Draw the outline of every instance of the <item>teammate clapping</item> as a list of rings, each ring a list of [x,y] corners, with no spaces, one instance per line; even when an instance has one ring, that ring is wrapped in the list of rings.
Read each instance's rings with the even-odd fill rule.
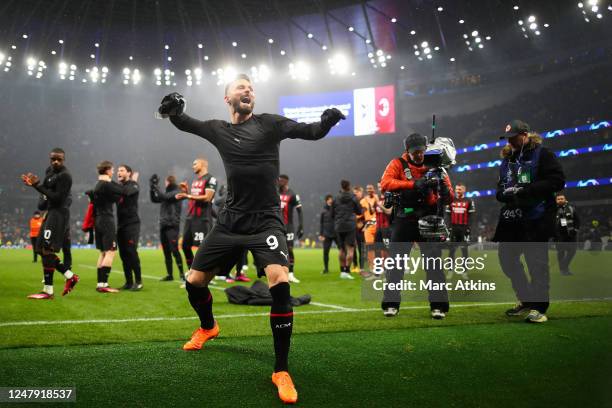
[[[158,184],[159,180],[158,175],[153,175],[150,180],[150,198],[152,202],[160,204],[160,215],[159,219],[160,231],[160,239],[164,256],[166,271],[166,276],[161,279],[163,281],[173,281],[173,262],[172,257],[174,257],[178,269],[181,282],[184,282],[184,275],[182,258],[178,246],[181,212],[181,203],[176,197],[180,191],[174,176],[170,175],[165,179],[165,192],[160,191]]]
[[[192,181],[190,190],[188,191],[186,182],[180,183],[181,192],[175,196],[178,200],[188,199],[188,203],[187,216],[184,228],[182,247],[188,267],[190,268],[194,259],[192,247],[199,247],[201,243],[212,227],[212,203],[217,187],[217,179],[208,173],[208,161],[203,158],[196,158],[191,166],[196,177]]]
[[[22,181],[28,186],[32,187],[38,191],[46,202],[47,214],[41,228],[41,233],[37,241],[37,251],[41,254],[44,277],[44,286],[42,292],[27,296],[31,299],[53,299],[54,295],[53,286],[53,274],[55,270],[63,274],[66,279],[65,286],[62,295],[69,293],[79,281],[79,276],[73,273],[65,264],[61,263],[56,253],[60,251],[66,239],[66,235],[69,230],[69,207],[71,203],[71,196],[72,178],[65,165],[65,152],[60,148],[54,148],[50,153],[51,166],[47,168],[42,185],[37,175],[28,173],[21,176]]]
[[[122,195],[117,203],[117,218],[118,222],[117,235],[117,239],[120,257],[123,265],[126,282],[122,289],[130,289],[134,291],[140,291],[143,287],[142,283],[140,259],[137,251],[138,247],[140,231],[140,219],[138,215],[138,201],[139,193],[138,192],[128,195]],[[117,177],[120,183],[124,186],[129,185],[137,190],[140,190],[137,181],[138,173],[133,171],[128,165],[123,164],[118,167],[117,173]]]

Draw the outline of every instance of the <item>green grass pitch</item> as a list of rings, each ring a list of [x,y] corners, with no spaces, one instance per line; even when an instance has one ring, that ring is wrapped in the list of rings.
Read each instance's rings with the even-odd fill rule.
[[[376,301],[361,301],[361,280],[340,281],[335,251],[331,255],[330,275],[322,275],[321,250],[296,250],[296,273],[303,283],[292,285],[292,295],[311,294],[314,304],[297,308],[290,366],[299,394],[298,406],[394,407],[551,406],[566,407],[611,406],[612,390],[612,303],[606,300],[568,301],[553,302],[549,312],[550,321],[544,325],[529,325],[502,315],[511,300],[509,285],[498,270],[490,268],[485,271],[499,281],[500,303],[453,302],[446,321],[431,321],[426,302],[405,302],[397,318],[384,318]],[[222,334],[199,352],[185,353],[180,348],[198,323],[178,282],[158,282],[164,271],[161,251],[140,251],[145,278],[143,292],[95,293],[95,250],[73,250],[73,270],[83,278],[73,293],[61,298],[63,279],[56,273],[54,301],[35,301],[26,299],[27,294],[41,290],[41,265],[31,263],[31,252],[24,250],[0,250],[0,386],[27,387],[76,386],[78,406],[164,407],[201,406],[208,407],[281,406],[270,380],[273,356],[267,308],[229,305],[222,289],[229,285],[219,283],[213,291],[215,312]],[[594,298],[612,291],[611,254],[579,252],[573,266],[584,273],[561,278],[551,255],[552,292],[571,298],[562,288],[593,288]],[[118,257],[110,280],[112,287],[124,284]]]

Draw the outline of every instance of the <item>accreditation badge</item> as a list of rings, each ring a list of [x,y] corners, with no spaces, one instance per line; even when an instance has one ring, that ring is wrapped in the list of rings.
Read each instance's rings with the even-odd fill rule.
[[[522,168],[519,168],[518,171],[518,182],[521,184],[529,184],[531,181],[531,175],[529,171],[523,171]]]
[[[410,168],[407,167],[404,171],[405,175],[407,179],[407,180],[411,180],[413,177],[411,173]]]

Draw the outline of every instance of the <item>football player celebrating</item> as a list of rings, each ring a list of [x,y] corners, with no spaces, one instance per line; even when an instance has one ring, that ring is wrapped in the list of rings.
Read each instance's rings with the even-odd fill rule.
[[[109,287],[108,280],[114,258],[117,248],[117,239],[113,206],[123,197],[129,197],[139,192],[136,182],[123,185],[112,181],[112,177],[114,172],[113,163],[109,161],[103,161],[97,165],[98,177],[98,181],[92,193],[95,221],[95,240],[96,246],[100,253],[97,264],[97,291],[103,293],[115,293],[120,290]],[[138,173],[133,173],[130,180],[137,181]]]
[[[215,178],[208,173],[208,161],[203,158],[196,158],[193,163],[192,166],[195,177],[192,182],[190,191],[187,193],[187,182],[180,183],[181,192],[175,196],[180,200],[187,199],[188,203],[187,216],[184,228],[182,247],[188,267],[190,268],[193,262],[194,257],[192,247],[199,247],[201,243],[212,227],[212,203],[217,187],[217,182]]]
[[[123,266],[126,282],[123,289],[130,289],[134,291],[138,291],[142,289],[141,265],[138,253],[138,246],[140,231],[140,219],[138,215],[138,201],[139,193],[137,192],[127,196],[122,196],[117,203],[117,238],[119,253]],[[130,166],[123,164],[118,167],[117,174],[118,181],[124,186],[130,184],[137,190],[139,189],[138,183],[134,180],[134,176],[138,174],[132,171]]]
[[[345,117],[338,109],[328,109],[322,113],[321,122],[302,124],[275,114],[253,114],[255,95],[249,76],[240,75],[226,85],[224,100],[229,109],[230,121],[216,120],[199,121],[184,114],[184,98],[176,92],[165,97],[158,111],[162,116],[169,117],[172,123],[180,130],[192,133],[208,141],[216,147],[223,161],[227,178],[227,199],[223,209],[219,211],[217,222],[197,251],[187,279],[186,287],[190,303],[200,318],[200,326],[184,346],[184,350],[200,350],[205,342],[219,334],[219,327],[213,316],[212,307],[212,296],[208,286],[215,274],[229,269],[245,249],[250,250],[254,257],[259,273],[264,272],[267,277],[273,302],[271,308],[270,319],[276,359],[271,381],[277,386],[280,399],[286,403],[296,403],[297,392],[288,371],[288,358],[293,322],[293,316],[288,279],[288,252],[280,208],[278,189],[280,141],[288,138],[294,139],[317,140],[323,138],[335,124]]]
[[[37,240],[37,251],[41,254],[44,278],[44,286],[42,292],[27,296],[31,299],[53,299],[53,274],[56,270],[64,275],[66,279],[65,285],[62,295],[68,294],[79,281],[79,276],[73,273],[65,264],[61,263],[56,254],[61,250],[69,229],[69,207],[71,203],[71,194],[72,178],[68,170],[65,166],[65,151],[60,148],[54,148],[50,153],[50,165],[46,171],[42,185],[37,175],[28,173],[21,176],[22,181],[28,186],[32,187],[38,191],[46,202],[47,213]]]
[[[446,207],[446,212],[450,213],[451,237],[451,241],[449,251],[449,257],[454,258],[457,247],[461,248],[462,258],[468,258],[468,246],[470,239],[471,225],[476,211],[474,201],[465,197],[466,187],[462,182],[455,185],[455,198],[452,203]],[[452,269],[446,277],[450,279],[453,273]],[[465,271],[462,276],[466,279],[469,277]]]

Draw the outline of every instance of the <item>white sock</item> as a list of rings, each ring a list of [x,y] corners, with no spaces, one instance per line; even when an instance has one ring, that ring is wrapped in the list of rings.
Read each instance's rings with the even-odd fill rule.
[[[53,295],[54,291],[54,289],[53,285],[44,285],[43,290],[46,293],[50,295]]]
[[[72,271],[71,270],[67,270],[64,274],[65,278],[67,279],[71,279],[73,276],[74,275]]]
[[[104,283],[100,282],[97,283],[97,288],[101,288],[104,287]]]

